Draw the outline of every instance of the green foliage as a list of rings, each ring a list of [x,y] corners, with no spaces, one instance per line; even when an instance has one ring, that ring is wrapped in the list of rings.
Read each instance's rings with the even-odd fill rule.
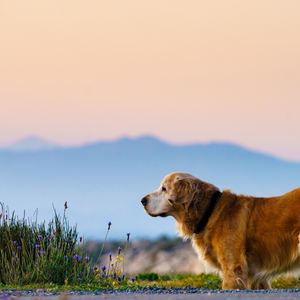
[[[171,277],[167,274],[163,275],[161,277],[162,282],[163,281],[167,281],[171,279]]]
[[[161,287],[163,286],[167,288],[170,287],[177,287],[182,288],[186,286],[191,286],[199,288],[208,289],[221,289],[222,285],[222,280],[219,276],[215,276],[211,274],[201,274],[197,275],[181,274],[177,274],[173,276],[169,276],[168,274],[162,275],[164,276],[159,276],[155,273],[146,273],[144,274],[139,274],[138,281],[139,285],[149,285],[149,281],[150,281],[157,286]]]
[[[145,273],[143,274],[139,273],[138,278],[139,280],[154,281],[158,280],[158,274],[156,273],[151,272],[153,273]]]

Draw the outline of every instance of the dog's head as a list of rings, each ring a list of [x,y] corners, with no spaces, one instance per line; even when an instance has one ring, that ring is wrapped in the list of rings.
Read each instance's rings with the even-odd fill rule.
[[[196,202],[195,198],[199,198],[202,190],[207,188],[218,189],[210,184],[202,181],[196,177],[190,174],[186,173],[172,173],[166,176],[161,183],[159,189],[151,193],[144,197],[141,201],[143,205],[145,210],[149,215],[154,217],[161,216],[161,217],[172,216],[176,219],[181,219],[181,215],[186,214],[188,208],[191,207],[191,204]]]

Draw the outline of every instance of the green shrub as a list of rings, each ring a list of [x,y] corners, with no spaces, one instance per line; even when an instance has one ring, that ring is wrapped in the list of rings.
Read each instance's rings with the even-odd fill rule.
[[[158,274],[156,273],[151,272],[153,273],[145,273],[143,274],[139,273],[138,278],[138,279],[143,280],[150,281],[154,281],[158,280]]]
[[[161,277],[162,282],[163,281],[167,281],[171,279],[171,277],[167,274],[163,275]]]

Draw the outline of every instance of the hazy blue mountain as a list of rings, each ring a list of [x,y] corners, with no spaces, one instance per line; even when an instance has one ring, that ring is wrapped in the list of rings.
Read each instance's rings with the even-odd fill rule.
[[[17,152],[28,152],[46,150],[53,150],[59,148],[60,148],[60,146],[42,139],[32,136],[34,137],[29,137],[21,140],[8,146],[1,148],[4,149],[9,150]]]
[[[52,149],[52,151],[18,152],[6,150],[0,150],[0,201],[8,204],[11,211],[15,210],[21,216],[26,209],[26,216],[32,216],[35,209],[39,207],[39,220],[49,220],[53,214],[52,202],[59,212],[63,212],[63,205],[66,200],[69,207],[67,213],[71,224],[77,223],[80,233],[87,237],[104,238],[108,221],[113,222],[110,237],[126,237],[127,232],[131,233],[132,237],[143,236],[154,237],[161,234],[175,235],[175,221],[171,218],[152,218],[145,213],[140,202],[141,198],[158,187],[164,176],[175,171],[189,172],[204,180],[212,183],[221,189],[230,188],[233,192],[259,196],[270,196],[283,194],[300,186],[300,164],[288,162],[247,150],[234,145],[214,143],[204,145],[172,146],[150,137],[145,137],[137,139],[121,139],[114,142],[101,142],[81,147]]]

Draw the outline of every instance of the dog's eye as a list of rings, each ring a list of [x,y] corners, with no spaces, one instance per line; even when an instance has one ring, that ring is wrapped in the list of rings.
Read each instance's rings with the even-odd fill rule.
[[[166,191],[166,188],[164,187],[162,187],[162,191]]]

